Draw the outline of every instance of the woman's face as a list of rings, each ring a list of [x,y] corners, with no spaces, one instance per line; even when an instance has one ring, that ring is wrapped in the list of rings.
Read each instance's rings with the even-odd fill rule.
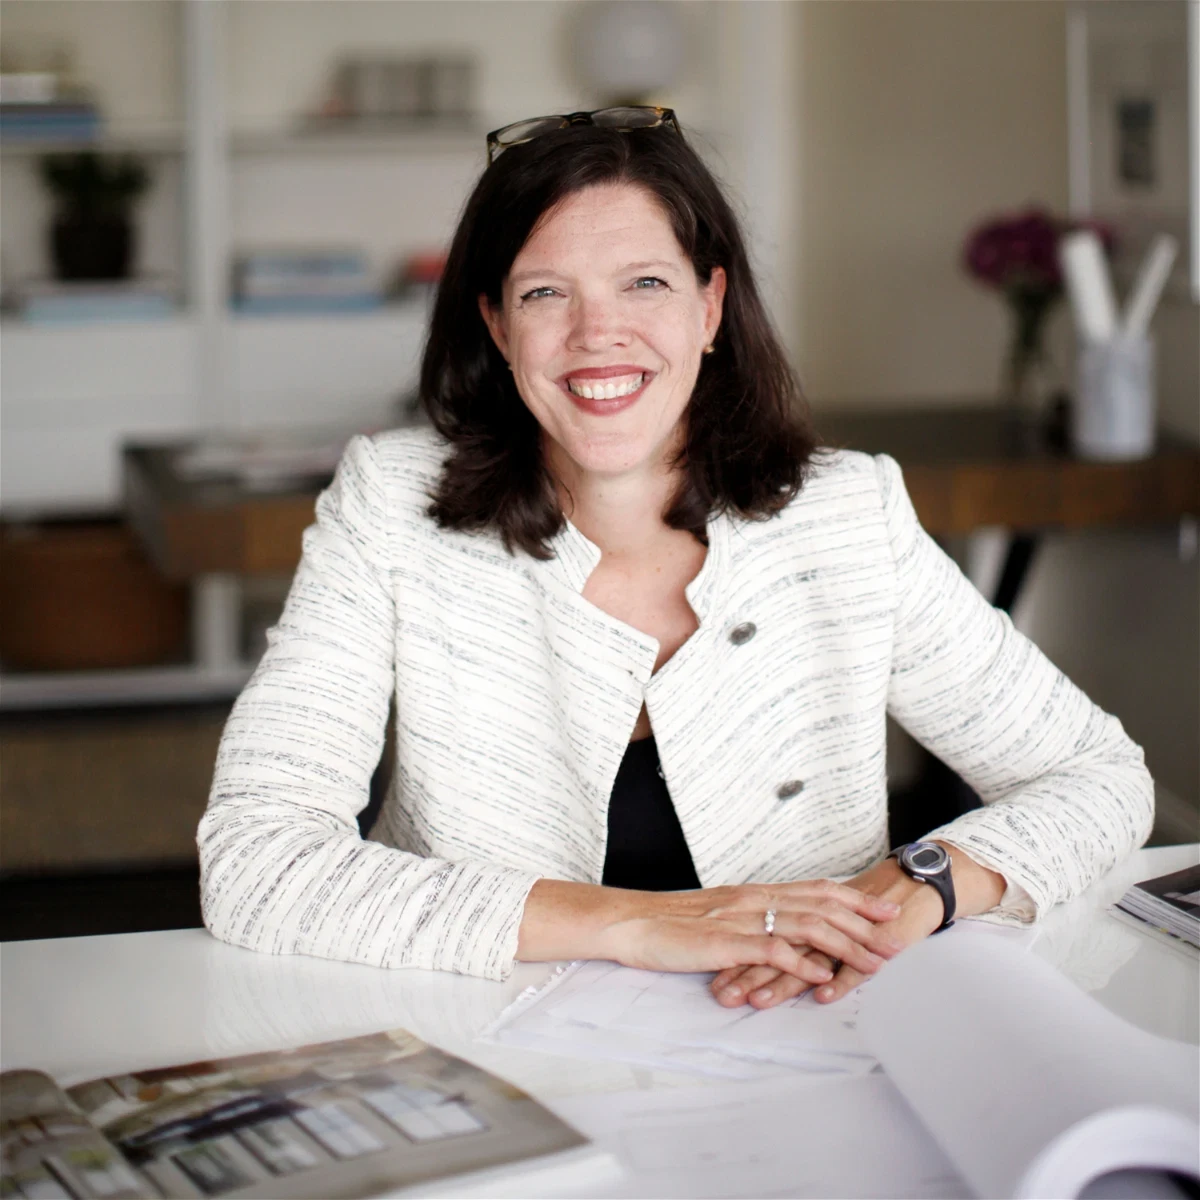
[[[719,267],[703,287],[653,194],[630,184],[593,186],[570,196],[546,214],[518,254],[503,285],[501,305],[493,310],[481,296],[480,307],[496,344],[510,364],[519,393],[549,439],[550,464],[602,475],[621,475],[661,466],[675,449],[680,422],[694,388],[705,347],[714,339],[721,317],[726,275]]]

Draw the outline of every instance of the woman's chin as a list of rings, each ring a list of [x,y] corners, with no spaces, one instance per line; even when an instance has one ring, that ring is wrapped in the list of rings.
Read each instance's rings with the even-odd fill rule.
[[[657,458],[656,447],[640,441],[613,439],[603,443],[592,442],[564,447],[575,471],[596,477],[612,477],[630,474],[639,471]]]

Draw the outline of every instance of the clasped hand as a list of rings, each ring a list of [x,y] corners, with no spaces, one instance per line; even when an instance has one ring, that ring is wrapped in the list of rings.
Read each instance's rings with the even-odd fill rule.
[[[627,966],[667,971],[719,971],[712,988],[723,1004],[739,1004],[748,1000],[757,1007],[767,1007],[816,985],[832,985],[840,996],[845,990],[838,983],[851,970],[858,981],[872,974],[914,937],[894,934],[891,927],[901,915],[902,907],[893,900],[828,880],[775,884],[749,884],[661,894],[642,893],[649,905],[609,927],[607,956]],[[763,917],[769,909],[776,913],[773,933],[767,934]],[[769,996],[760,994],[770,983]],[[842,964],[835,977],[835,962]]]

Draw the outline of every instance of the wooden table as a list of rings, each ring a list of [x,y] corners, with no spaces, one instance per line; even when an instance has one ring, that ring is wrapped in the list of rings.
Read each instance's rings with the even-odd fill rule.
[[[1200,516],[1200,446],[1164,435],[1154,456],[1132,463],[1088,463],[1054,451],[1032,438],[1017,439],[997,411],[987,408],[929,408],[900,411],[820,413],[818,425],[829,444],[891,455],[901,464],[913,503],[925,528],[935,536],[966,534],[985,525],[1032,531],[1171,522],[1186,516]],[[314,498],[328,479],[316,476],[282,493],[250,492],[232,480],[185,481],[174,467],[184,446],[128,446],[123,454],[126,513],[161,570],[172,579],[190,579],[213,572],[243,574],[291,573],[299,559],[301,533],[312,522]]]
[[[902,467],[917,512],[926,529],[935,536],[961,535],[984,526],[1004,526],[1014,533],[994,603],[1008,611],[1013,606],[1042,531],[1170,522],[1200,515],[1200,446],[1164,436],[1152,458],[1130,463],[1087,463],[1051,449],[1031,431],[1015,431],[995,408],[961,407],[821,413],[817,421],[828,444],[895,456]],[[124,450],[124,488],[127,516],[160,569],[170,578],[192,581],[196,589],[197,659],[210,665],[227,665],[236,658],[236,581],[239,576],[291,573],[299,560],[302,531],[312,522],[314,500],[329,476],[316,474],[277,492],[251,491],[232,478],[185,479],[178,467],[187,445],[133,446]]]
[[[1166,522],[1200,514],[1200,446],[1162,434],[1154,456],[1135,462],[1107,463],[1083,461],[1053,449],[1032,430],[1015,430],[998,411],[988,408],[820,413],[817,424],[828,443],[874,453],[887,452],[901,464],[911,498],[924,527],[935,536],[965,534],[986,525],[1021,530],[1075,529]]]

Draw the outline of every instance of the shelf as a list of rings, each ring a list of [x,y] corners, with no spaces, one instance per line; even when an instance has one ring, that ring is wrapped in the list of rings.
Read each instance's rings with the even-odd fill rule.
[[[229,149],[236,155],[265,154],[390,153],[439,152],[477,152],[481,159],[485,152],[485,132],[456,126],[403,127],[327,129],[270,129],[234,131],[229,140]]]
[[[57,153],[71,153],[90,150],[107,153],[137,153],[157,155],[181,154],[184,150],[185,140],[183,127],[173,125],[120,128],[103,131],[96,137],[83,139],[64,138],[31,139],[6,137],[0,138],[0,155],[8,157],[33,157]]]
[[[0,334],[5,338],[27,334],[34,336],[70,335],[99,329],[106,334],[131,330],[153,333],[164,329],[177,329],[192,322],[192,314],[186,306],[178,306],[172,311],[155,316],[125,316],[119,315],[55,319],[51,320],[29,320],[10,310],[0,313]]]
[[[116,706],[234,699],[253,672],[253,664],[237,664],[220,670],[189,665],[97,671],[0,674],[0,712],[25,711],[61,707]]]

